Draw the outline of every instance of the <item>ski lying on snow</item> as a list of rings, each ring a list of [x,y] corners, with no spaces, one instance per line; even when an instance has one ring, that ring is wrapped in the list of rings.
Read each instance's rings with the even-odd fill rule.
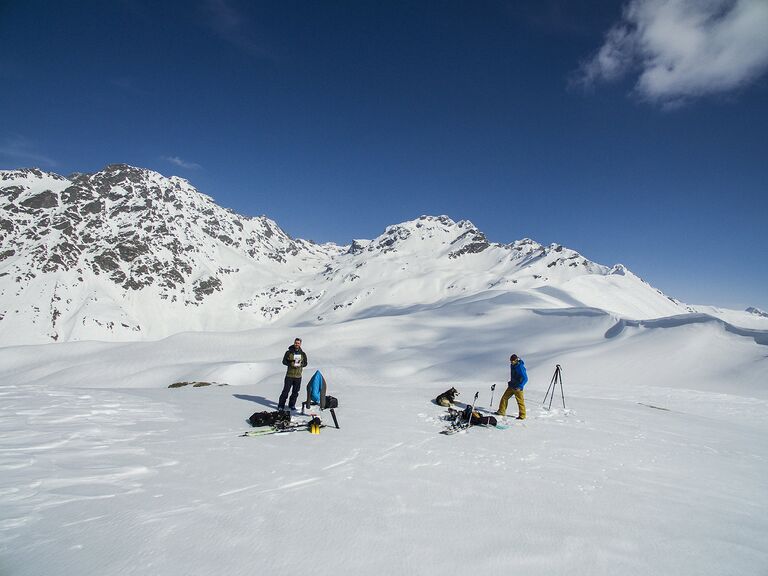
[[[247,431],[239,436],[242,437],[251,437],[275,434],[282,434],[299,431],[309,431],[306,423],[298,426],[293,426],[277,429],[279,428],[269,427],[262,429],[256,429]],[[321,424],[318,428],[326,428],[326,424]]]
[[[269,426],[267,427],[258,427],[247,431],[240,435],[241,437],[250,436],[260,436],[265,435],[287,433],[297,431],[301,429],[305,429],[307,426],[292,426],[281,428],[277,428],[273,426]]]
[[[251,437],[275,434],[283,434],[303,430],[309,432],[308,426],[312,419],[304,421],[295,421],[286,425],[278,427],[273,425],[258,427],[241,434],[240,437]],[[322,429],[326,427],[326,425],[321,423],[318,427]],[[314,418],[316,415],[310,415]]]

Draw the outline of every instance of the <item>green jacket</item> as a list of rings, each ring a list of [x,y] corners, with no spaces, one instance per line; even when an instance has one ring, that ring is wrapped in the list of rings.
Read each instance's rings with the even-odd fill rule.
[[[301,348],[297,349],[292,344],[285,353],[282,361],[283,365],[288,366],[286,377],[295,378],[301,378],[303,367],[306,367],[308,363],[307,356]],[[297,356],[301,356],[298,359]]]

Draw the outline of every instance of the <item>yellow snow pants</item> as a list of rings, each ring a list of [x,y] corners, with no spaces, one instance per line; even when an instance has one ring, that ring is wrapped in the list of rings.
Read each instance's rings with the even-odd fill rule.
[[[510,398],[514,395],[517,402],[519,412],[518,417],[522,419],[526,418],[526,412],[524,400],[524,394],[522,389],[516,389],[510,386],[508,386],[501,399],[498,411],[501,415],[506,415],[507,405]]]

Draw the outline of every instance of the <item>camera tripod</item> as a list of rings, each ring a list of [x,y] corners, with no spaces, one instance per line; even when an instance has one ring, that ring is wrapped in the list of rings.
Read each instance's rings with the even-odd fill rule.
[[[560,385],[561,392],[561,396],[564,410],[566,407],[564,397],[563,387],[562,380],[562,371],[561,367],[558,363],[555,370],[543,402],[545,404],[548,396],[550,396],[549,405],[547,408],[547,410],[551,409],[552,402],[553,400],[557,385]],[[551,390],[551,396],[549,395]]]

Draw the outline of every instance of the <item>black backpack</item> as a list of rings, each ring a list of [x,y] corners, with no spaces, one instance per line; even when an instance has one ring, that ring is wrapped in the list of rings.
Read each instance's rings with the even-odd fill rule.
[[[461,421],[465,422],[469,421],[472,415],[473,409],[472,405],[467,405],[463,411],[460,416]]]
[[[248,420],[253,427],[258,427],[284,425],[290,421],[290,413],[286,411],[264,411],[260,412],[257,412],[251,415]]]
[[[497,419],[493,416],[483,416],[475,411],[472,415],[471,420],[471,425],[493,426],[497,426]]]
[[[326,409],[337,408],[338,406],[338,399],[332,396],[326,396],[325,399],[325,407]]]

